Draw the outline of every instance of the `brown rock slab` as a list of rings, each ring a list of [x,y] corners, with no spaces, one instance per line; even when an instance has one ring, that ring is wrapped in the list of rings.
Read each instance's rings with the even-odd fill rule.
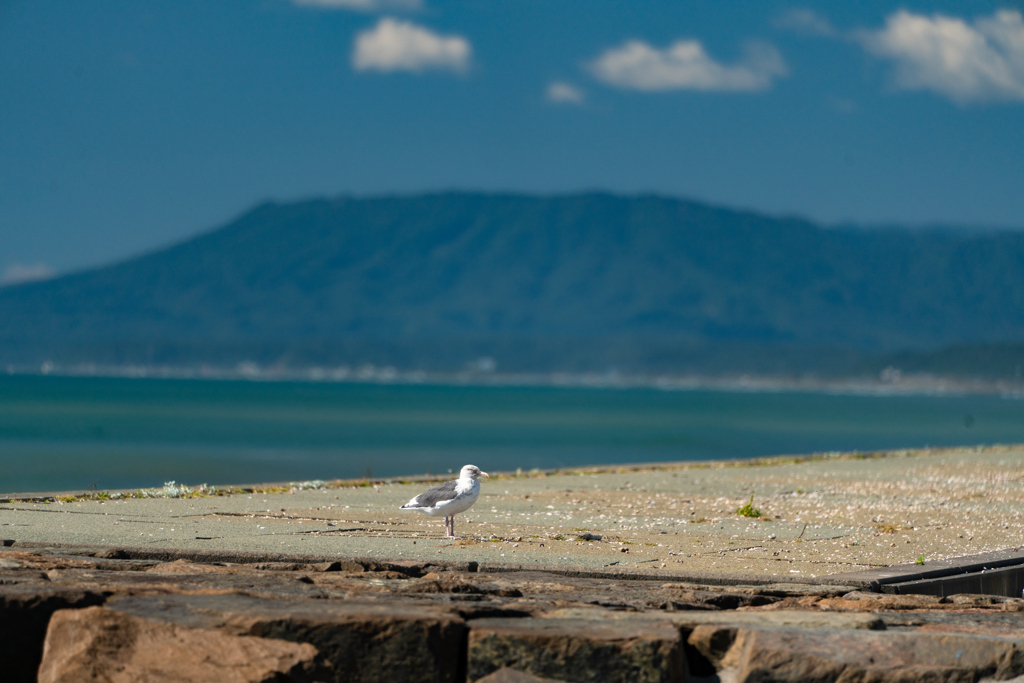
[[[732,610],[742,607],[753,607],[766,605],[778,602],[782,599],[772,596],[735,592],[667,588],[666,592],[672,602],[682,605],[699,606],[714,609]]]
[[[975,681],[984,676],[1004,680],[1024,673],[1024,642],[1007,639],[986,639],[961,635],[856,631],[814,631],[799,629],[753,630],[741,629],[737,632],[728,652],[716,663],[730,673],[740,682],[769,681],[783,682],[836,681],[843,683],[938,681]]]
[[[900,595],[860,592],[853,592],[841,597],[823,599],[814,603],[818,608],[839,611],[902,610],[940,609],[946,604],[941,597],[926,595]]]
[[[688,631],[703,625],[739,628],[792,628],[846,630],[880,630],[885,628],[884,620],[874,613],[832,613],[804,610],[746,611],[732,611],[636,612],[603,610],[591,607],[569,607],[550,611],[544,617],[567,619],[596,619],[622,621],[647,621],[652,620],[669,622]]]
[[[328,591],[303,579],[304,574],[293,572],[256,571],[243,566],[219,567],[214,565],[212,571],[191,571],[188,564],[171,564],[141,570],[127,571],[102,571],[83,569],[69,569],[49,572],[50,580],[56,585],[84,587],[96,592],[111,594],[175,593],[189,591],[245,592],[273,597],[285,597],[318,599],[327,597]]]
[[[547,678],[542,678],[511,668],[505,667],[478,680],[477,683],[564,683],[566,682]]]
[[[231,568],[224,565],[195,563],[184,559],[162,563],[145,568],[143,571],[155,573],[182,574],[221,573],[227,573],[231,572]]]
[[[639,683],[683,680],[685,663],[679,630],[667,621],[536,618],[517,619],[481,619],[470,622],[467,672],[469,681],[475,681],[507,667],[541,677],[555,678],[569,682]]]
[[[995,625],[975,624],[957,624],[927,623],[916,627],[916,631],[921,632],[955,634],[964,634],[988,637],[1007,638],[1024,641],[1024,622],[1016,628],[1009,628],[1004,624]]]
[[[369,682],[382,683],[410,682],[441,683],[465,680],[464,651],[465,626],[461,618],[428,602],[404,601],[400,604],[391,601],[323,600],[275,600],[236,594],[193,594],[113,598],[108,604],[110,609],[132,616],[192,628],[214,629],[235,635],[257,636],[313,645],[333,668],[334,681],[349,683]]]
[[[101,593],[76,587],[51,586],[39,583],[31,584],[18,583],[10,585],[0,585],[0,662],[2,662],[3,680],[10,683],[34,682],[43,653],[43,644],[50,618],[56,611],[67,608],[85,607],[101,604],[106,597]]]
[[[93,680],[115,683],[142,681],[161,681],[169,683],[217,683],[298,682],[330,680],[324,667],[319,663],[317,649],[311,645],[264,638],[238,636],[216,631],[189,628],[166,622],[153,622],[99,607],[58,611],[51,617],[38,677],[39,683],[76,683]]]

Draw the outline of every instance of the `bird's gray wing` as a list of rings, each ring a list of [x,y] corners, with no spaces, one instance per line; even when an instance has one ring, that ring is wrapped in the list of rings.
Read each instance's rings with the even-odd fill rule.
[[[456,489],[458,481],[448,481],[433,487],[415,497],[415,505],[408,504],[402,507],[434,507],[438,503],[451,500],[457,497]]]

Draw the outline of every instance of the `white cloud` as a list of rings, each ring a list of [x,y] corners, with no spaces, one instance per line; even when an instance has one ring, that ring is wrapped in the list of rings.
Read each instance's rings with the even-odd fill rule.
[[[55,276],[55,271],[44,263],[30,265],[14,264],[6,268],[2,276],[0,276],[0,286],[14,285],[29,282],[45,280],[49,279]]]
[[[555,103],[574,104],[578,105],[583,103],[585,96],[583,91],[579,88],[570,84],[562,82],[553,82],[548,85],[546,92],[546,96],[548,100]]]
[[[769,88],[774,78],[785,75],[788,70],[780,54],[773,46],[762,43],[753,43],[747,46],[744,57],[739,63],[731,66],[720,64],[707,55],[701,43],[695,40],[679,40],[662,51],[640,40],[634,40],[605,52],[589,65],[596,78],[614,86],[644,91],[661,91],[681,89],[709,91],[757,91]]]
[[[959,18],[935,14],[930,17],[901,10],[889,16],[884,27],[876,31],[861,32],[858,37],[865,49],[878,56],[892,60],[896,66],[895,80],[898,87],[910,90],[933,90],[961,104],[975,101],[1006,100],[1024,100],[1024,19],[1018,10],[1001,10],[988,17],[977,18],[972,25]]]
[[[369,12],[374,12],[392,10],[417,10],[422,8],[422,0],[291,0],[295,4],[301,6],[332,10],[336,9]]]
[[[421,72],[428,69],[436,69],[463,72],[467,70],[471,62],[472,49],[468,39],[457,35],[443,36],[410,22],[383,17],[376,26],[357,35],[352,59],[354,68],[359,71],[372,70],[387,72],[400,71]]]
[[[773,23],[776,27],[810,35],[830,37],[836,35],[835,29],[827,19],[810,9],[792,9],[776,17]]]

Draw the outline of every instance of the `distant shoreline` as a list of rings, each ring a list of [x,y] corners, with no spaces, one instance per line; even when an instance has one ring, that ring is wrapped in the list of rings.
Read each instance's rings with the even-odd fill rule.
[[[1018,399],[1024,398],[1024,381],[990,380],[917,373],[910,374],[889,367],[878,377],[825,378],[808,375],[799,377],[750,374],[714,375],[683,374],[567,372],[507,373],[481,371],[433,372],[364,365],[354,368],[347,367],[262,368],[252,363],[241,363],[234,367],[203,365],[190,366],[140,365],[56,364],[47,362],[40,366],[8,365],[5,373],[10,376],[37,376],[275,382],[293,382],[396,385],[621,389],[655,389],[669,391],[709,391],[763,393],[791,392],[875,396],[944,396],[989,395]]]

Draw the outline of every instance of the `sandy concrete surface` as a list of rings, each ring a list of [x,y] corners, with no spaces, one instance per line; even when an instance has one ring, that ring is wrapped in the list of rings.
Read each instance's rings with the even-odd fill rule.
[[[800,580],[887,566],[925,562],[1020,546],[1024,540],[1024,446],[987,447],[774,459],[749,462],[664,464],[646,468],[607,468],[546,473],[499,474],[484,482],[479,502],[455,523],[461,540],[444,539],[443,520],[397,509],[429,483],[378,482],[374,485],[336,485],[322,489],[177,499],[80,500],[72,502],[13,500],[0,504],[0,537],[20,544],[47,543],[118,547],[200,549],[411,559],[462,560],[502,564],[618,568],[661,573],[705,572]],[[761,515],[747,518],[736,511],[748,503]],[[600,540],[579,540],[584,533],[601,535]],[[472,462],[486,471],[486,461]]]

